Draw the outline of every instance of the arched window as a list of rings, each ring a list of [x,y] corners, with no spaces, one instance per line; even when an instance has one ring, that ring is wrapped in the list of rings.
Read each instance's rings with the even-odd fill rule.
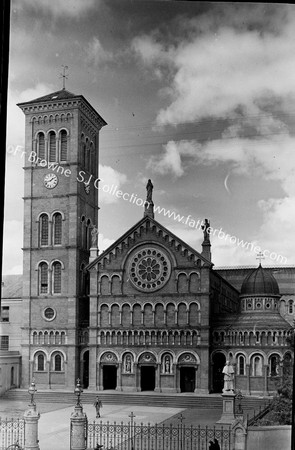
[[[54,355],[53,362],[53,370],[57,372],[63,371],[62,370],[62,358],[60,354],[58,353]]]
[[[61,269],[62,271],[61,263],[59,262],[54,262],[53,265],[52,278],[53,276],[52,285],[53,289],[52,290],[54,294],[59,293],[61,293]]]
[[[91,173],[94,173],[95,175],[94,165],[95,167],[95,161],[94,146],[92,141],[90,144],[90,154],[89,171],[90,169]]]
[[[51,131],[49,134],[49,162],[56,162],[56,135],[54,131]]]
[[[37,371],[44,371],[45,369],[45,360],[44,355],[43,353],[39,353],[37,356],[37,368],[36,366]]]
[[[50,243],[48,242],[49,234],[49,224],[48,215],[46,214],[42,214],[40,217],[39,223],[39,227],[40,245],[42,246],[46,246]]]
[[[37,154],[40,159],[43,160],[45,159],[46,161],[45,143],[45,137],[43,132],[39,132],[37,136]]]
[[[251,370],[252,376],[262,376],[262,360],[261,356],[257,355],[256,355],[252,357],[251,362]]]
[[[269,359],[269,372],[270,376],[277,376],[279,372],[279,359],[278,355],[271,355]]]
[[[55,213],[53,216],[53,245],[60,245],[62,242],[62,215],[59,213]]]
[[[87,220],[86,231],[86,249],[88,250],[90,249],[91,237],[91,223],[89,219]]]
[[[48,265],[46,262],[42,262],[39,266],[39,293],[44,294],[44,293],[48,293]]]
[[[243,355],[238,355],[237,362],[238,375],[245,375],[245,356]]]
[[[67,132],[64,130],[63,129],[60,133],[60,159],[63,163],[63,161],[67,161]]]

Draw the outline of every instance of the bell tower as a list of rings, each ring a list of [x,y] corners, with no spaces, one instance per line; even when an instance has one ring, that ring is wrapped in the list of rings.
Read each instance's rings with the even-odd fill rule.
[[[75,384],[75,379],[80,376],[80,342],[81,330],[87,330],[89,317],[89,302],[83,268],[88,264],[91,244],[91,232],[97,227],[98,215],[98,189],[99,131],[107,123],[82,95],[76,95],[63,89],[28,102],[18,104],[24,113],[26,122],[25,131],[24,241],[23,250],[23,303],[22,352],[22,385],[27,386],[33,377],[40,388],[72,388]]]

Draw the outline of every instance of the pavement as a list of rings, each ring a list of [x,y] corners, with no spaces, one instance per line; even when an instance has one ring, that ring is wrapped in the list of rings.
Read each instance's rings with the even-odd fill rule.
[[[209,425],[213,426],[221,415],[221,410],[215,409],[200,409],[192,408],[186,409],[180,408],[158,407],[139,405],[121,405],[104,404],[101,410],[101,419],[96,419],[98,421],[113,423],[129,423],[131,411],[134,415],[134,422],[138,424],[142,423],[147,424],[163,423],[177,425],[181,422],[186,425]],[[61,403],[37,403],[37,409],[40,413],[39,427],[38,430],[40,450],[69,450],[70,430],[70,420],[71,414],[74,410],[74,405],[70,405]],[[28,406],[26,402],[5,399],[1,399],[0,404],[0,416],[3,418],[22,418],[24,413]],[[95,420],[95,410],[94,406],[90,404],[84,404],[83,409],[87,416],[89,423]]]

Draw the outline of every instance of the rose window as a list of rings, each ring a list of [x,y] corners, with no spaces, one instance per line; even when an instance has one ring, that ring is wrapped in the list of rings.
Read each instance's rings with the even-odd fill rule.
[[[129,268],[130,278],[133,285],[138,289],[144,291],[149,291],[151,292],[161,288],[169,279],[171,268],[170,262],[167,256],[160,250],[156,248],[152,248],[145,248],[137,252],[131,259]]]

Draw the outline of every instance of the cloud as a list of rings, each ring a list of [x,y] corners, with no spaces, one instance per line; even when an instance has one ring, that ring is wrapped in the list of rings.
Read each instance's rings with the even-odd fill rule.
[[[148,162],[147,168],[151,168],[154,172],[159,173],[163,175],[169,173],[171,173],[177,177],[184,175],[184,170],[182,166],[181,156],[182,152],[177,142],[171,141],[166,144],[168,145],[163,146],[164,150],[164,154],[160,156],[152,156]]]
[[[104,251],[116,241],[114,239],[110,239],[106,237],[104,237],[104,235],[100,233],[98,237],[98,246],[100,253],[100,254]]]
[[[153,69],[166,66],[170,71],[168,106],[158,111],[157,124],[176,124],[195,121],[207,117],[230,117],[241,105],[248,111],[257,110],[257,101],[261,98],[272,96],[281,96],[286,97],[291,94],[295,94],[292,74],[295,68],[295,58],[293,42],[293,31],[295,23],[294,14],[283,15],[279,12],[274,18],[268,17],[268,24],[264,24],[263,8],[255,9],[260,15],[260,22],[256,14],[237,14],[237,8],[226,8],[228,16],[223,13],[220,20],[211,14],[194,20],[181,18],[182,22],[178,27],[181,32],[182,39],[174,38],[171,43],[165,41],[160,32],[155,30],[150,36],[137,37],[133,42],[133,47],[143,63]],[[186,39],[183,39],[183,29],[187,28]],[[174,32],[176,36],[178,31],[176,25]]]
[[[45,14],[51,14],[55,18],[64,18],[66,17],[79,19],[83,16],[89,13],[99,2],[99,0],[50,0],[52,1],[44,0],[26,0],[25,5],[20,4],[23,8],[28,6],[40,11]]]
[[[120,200],[114,195],[115,189],[118,191],[121,187],[127,180],[126,175],[117,171],[109,166],[99,165],[100,181],[99,188],[100,186],[99,195],[99,202],[101,203],[108,204],[115,203]]]
[[[99,39],[98,39],[95,35],[89,43],[88,42],[87,53],[87,58],[90,64],[94,64],[95,67],[98,67],[99,65],[113,60],[113,55],[111,52],[107,51],[103,48],[101,43]]]
[[[13,220],[9,220],[4,222],[4,228],[3,251],[3,274],[22,273],[22,263],[23,257],[21,248],[23,243],[23,225],[22,221]]]
[[[43,83],[39,83],[35,86],[27,89],[23,91],[18,91],[14,89],[10,89],[8,93],[7,116],[7,146],[11,146],[24,145],[25,129],[25,118],[23,113],[17,104],[23,102],[30,101],[47,94],[55,90],[51,85]]]

